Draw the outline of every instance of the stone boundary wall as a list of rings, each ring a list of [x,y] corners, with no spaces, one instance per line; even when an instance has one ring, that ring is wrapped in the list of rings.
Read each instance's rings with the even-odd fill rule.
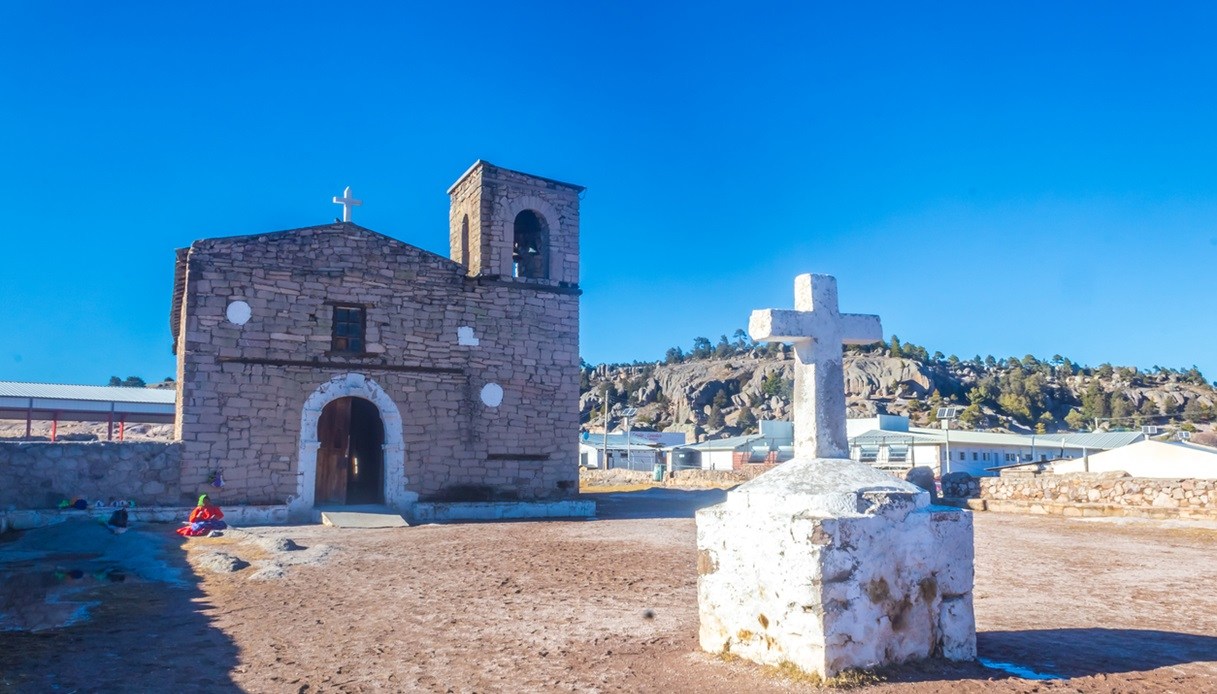
[[[979,493],[970,499],[966,496],[951,494],[973,508],[996,511],[1039,513],[1079,516],[1119,516],[1169,518],[1217,519],[1217,479],[1167,479],[1130,477],[1120,473],[1077,473],[1060,475],[1040,475],[1022,474],[993,477],[974,478],[973,482]],[[961,490],[952,480],[944,482],[944,496]]]
[[[746,468],[739,470],[703,470],[699,469],[679,470],[673,473],[666,473],[660,485],[674,487],[710,487],[726,485],[734,485],[746,482],[767,471],[773,469],[776,465],[762,464],[751,464]],[[580,473],[580,483],[586,487],[644,484],[654,484],[652,472],[623,469],[595,469],[581,468]]]
[[[176,442],[84,442],[78,443],[0,442],[0,509],[55,509],[61,500],[82,497],[93,507],[99,499],[107,505],[116,500],[131,500],[138,506],[176,506],[184,503],[180,482],[181,444]]]

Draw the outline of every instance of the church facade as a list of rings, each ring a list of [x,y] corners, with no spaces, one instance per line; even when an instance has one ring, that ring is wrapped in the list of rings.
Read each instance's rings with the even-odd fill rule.
[[[450,257],[444,258],[348,222],[264,234],[200,240],[178,251],[171,324],[177,361],[176,437],[182,442],[182,497],[205,491],[226,504],[284,504],[297,516],[326,505],[383,504],[406,510],[417,500],[558,499],[577,493],[579,261],[579,186],[517,172],[478,161],[450,189]]]

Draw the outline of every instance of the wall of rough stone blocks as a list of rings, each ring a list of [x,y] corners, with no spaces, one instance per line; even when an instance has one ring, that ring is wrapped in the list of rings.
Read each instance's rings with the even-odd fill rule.
[[[944,482],[944,496],[955,495],[964,498],[972,489],[978,489],[977,498],[993,504],[994,510],[1020,507],[1032,512],[1068,515],[1154,515],[1164,517],[1199,518],[1217,518],[1217,479],[1165,479],[1129,477],[1119,473],[1078,473],[1059,475],[1008,474],[998,477],[973,478],[967,487],[960,486],[964,481]]]
[[[486,162],[478,162],[450,191],[450,259],[462,263],[462,221],[467,215],[470,223],[467,274],[508,278],[512,277],[512,249],[515,217],[522,211],[531,210],[539,214],[548,226],[549,251],[549,270],[547,279],[533,281],[546,286],[573,286],[579,282],[579,188],[495,166]]]
[[[178,503],[180,491],[179,481],[182,446],[177,443],[151,442],[86,442],[76,443],[0,442],[0,509],[22,509],[55,508],[61,500],[83,497],[93,506],[98,499],[108,505],[115,500],[131,500],[139,506],[170,505]]]
[[[489,218],[490,199],[483,199],[481,194],[483,166],[476,164],[471,170],[450,189],[450,259],[467,268],[467,274],[497,274],[497,268],[494,272],[484,271],[485,247],[483,242],[490,239],[483,234],[483,220]],[[465,218],[468,218],[467,235],[461,225]]]
[[[222,503],[283,503],[296,492],[302,406],[311,393],[334,376],[359,372],[378,384],[395,402],[402,417],[407,489],[428,498],[454,485],[483,484],[522,498],[557,498],[577,491],[578,373],[578,295],[544,290],[518,280],[488,282],[468,277],[457,263],[351,224],[335,224],[288,232],[198,241],[190,248],[179,345],[178,418],[182,448],[182,499],[198,494],[216,468],[222,468],[227,486],[214,496]],[[366,354],[355,355],[330,353],[334,302],[367,305]],[[227,306],[238,299],[249,304],[253,315],[244,326],[226,320]],[[498,383],[505,392],[498,408],[486,407],[477,395],[486,383]],[[458,345],[457,329],[472,326],[478,346]]]

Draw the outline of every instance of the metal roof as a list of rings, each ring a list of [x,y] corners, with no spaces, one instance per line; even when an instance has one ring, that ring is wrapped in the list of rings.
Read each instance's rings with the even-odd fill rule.
[[[602,433],[592,433],[586,438],[580,437],[580,444],[600,448],[604,447],[611,448],[627,448],[627,435],[618,433],[606,435]],[[663,446],[655,441],[643,439],[631,434],[628,441],[629,447],[652,448],[659,448]]]
[[[1140,432],[1130,431],[1128,432],[1106,432],[1072,433],[1063,435],[1070,446],[1092,449],[1109,449],[1121,447],[1144,439],[1145,435]]]
[[[676,448],[689,448],[697,450],[733,450],[761,440],[766,440],[766,438],[758,434],[753,435],[739,436],[706,441],[699,443],[680,446]]]
[[[80,401],[174,405],[176,401],[176,389],[164,388],[144,388],[34,383],[0,381],[0,398],[27,398],[58,400],[75,400]]]
[[[862,433],[850,439],[850,445],[867,445],[900,444],[914,445],[919,443],[924,444],[937,444],[944,440],[941,436],[936,437],[926,434],[874,429]]]
[[[1143,439],[1144,435],[1139,432],[1101,432],[1041,434],[1037,435],[959,430],[951,430],[949,436],[950,443],[957,444],[982,446],[1051,447],[1059,447],[1075,449],[1106,450],[1123,446]],[[946,440],[947,436],[945,430],[928,428],[910,427],[910,434],[920,435],[924,440],[937,442]],[[891,436],[886,436],[889,440],[895,438],[894,431]],[[872,434],[882,432],[866,432]]]

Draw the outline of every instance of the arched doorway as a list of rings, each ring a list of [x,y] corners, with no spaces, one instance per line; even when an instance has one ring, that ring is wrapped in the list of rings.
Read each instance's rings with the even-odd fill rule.
[[[322,505],[384,504],[384,455],[385,431],[379,410],[371,401],[357,397],[340,397],[326,404],[317,421],[317,448],[315,487],[315,504]]]

